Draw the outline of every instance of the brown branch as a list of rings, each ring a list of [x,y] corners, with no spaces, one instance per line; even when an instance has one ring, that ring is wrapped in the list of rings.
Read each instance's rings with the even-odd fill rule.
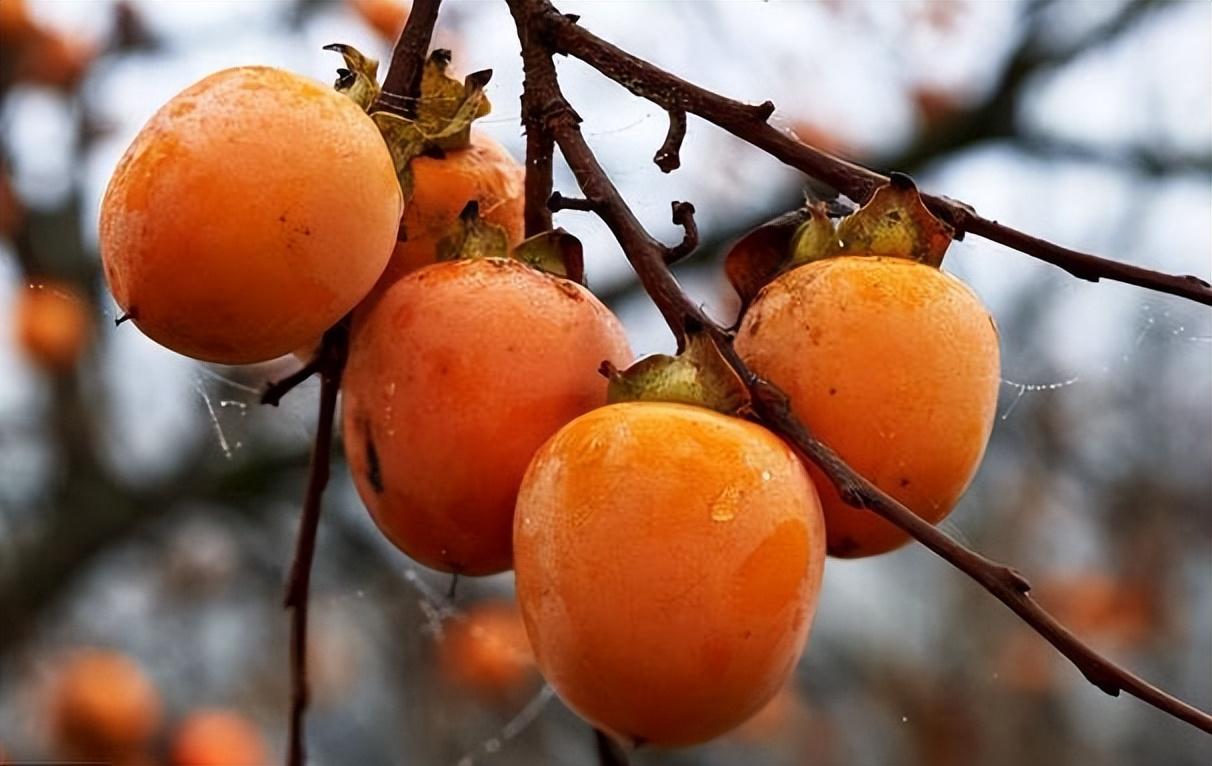
[[[406,118],[416,118],[417,104],[425,61],[440,6],[442,0],[415,0],[412,4],[405,26],[393,49],[391,61],[383,82],[381,91],[374,109],[389,111]]]
[[[1092,650],[1030,597],[1030,584],[1018,571],[980,555],[925,521],[852,470],[833,450],[815,438],[793,413],[784,392],[751,372],[733,348],[728,331],[709,320],[680,288],[665,263],[666,249],[642,227],[585,142],[575,115],[563,99],[553,62],[548,60],[535,71],[529,87],[542,90],[533,97],[547,106],[547,126],[594,210],[611,229],[644,286],[682,346],[688,332],[705,331],[748,387],[758,419],[787,439],[825,472],[847,504],[874,511],[980,584],[1013,611],[1076,666],[1097,687],[1114,696],[1123,690],[1162,711],[1212,734],[1212,717],[1154,686]],[[649,66],[639,61],[640,71],[626,70],[638,60],[579,30],[575,36],[565,32],[561,50],[585,59],[597,68],[617,72],[627,87],[644,89],[647,76],[665,82],[666,92],[660,97],[698,114],[695,105],[706,105],[708,120],[718,107],[730,113],[744,106],[708,93],[663,73],[651,74]],[[544,25],[554,31],[575,28],[555,12],[546,0],[508,0],[521,29]],[[852,176],[863,182],[868,171],[858,168],[809,150],[808,157],[828,158],[823,167],[838,178]],[[754,119],[737,110],[737,119],[751,126]],[[594,49],[593,60],[585,56],[581,45]],[[616,68],[614,57],[633,63]]]
[[[692,253],[699,245],[699,231],[694,217],[695,209],[692,203],[679,201],[671,202],[673,223],[684,228],[684,236],[682,242],[672,248],[668,248],[665,257],[665,263],[671,265]]]
[[[533,23],[548,34],[557,52],[578,58],[635,94],[669,110],[680,109],[700,117],[763,150],[775,158],[859,202],[866,201],[875,190],[888,182],[888,177],[801,143],[766,122],[775,109],[769,101],[755,107],[711,92],[660,69],[599,38],[557,12],[547,0],[525,0]],[[1212,305],[1212,286],[1196,276],[1173,275],[1066,248],[979,216],[971,206],[943,196],[922,195],[930,210],[955,228],[957,239],[968,231],[1057,266],[1082,279],[1093,281],[1104,279],[1118,281]]]
[[[340,323],[326,333],[316,360],[321,382],[318,421],[310,463],[308,480],[294,556],[288,579],[284,605],[291,613],[290,636],[291,704],[287,766],[302,766],[305,762],[304,717],[309,700],[307,673],[307,626],[310,577],[315,551],[322,497],[328,480],[337,397],[348,350],[348,329],[346,323]]]
[[[687,117],[685,111],[675,108],[669,110],[669,128],[665,140],[654,156],[653,161],[663,173],[669,173],[680,167],[680,150],[687,128]]]
[[[319,349],[314,357],[297,370],[278,380],[270,382],[262,393],[259,403],[277,407],[285,395],[315,374],[320,371],[321,363],[322,349]]]

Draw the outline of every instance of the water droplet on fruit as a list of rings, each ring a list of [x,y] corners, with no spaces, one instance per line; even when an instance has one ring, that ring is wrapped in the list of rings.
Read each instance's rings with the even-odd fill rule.
[[[740,496],[740,490],[735,487],[729,487],[724,489],[712,503],[710,514],[712,520],[718,522],[728,522],[734,519],[737,513]]]

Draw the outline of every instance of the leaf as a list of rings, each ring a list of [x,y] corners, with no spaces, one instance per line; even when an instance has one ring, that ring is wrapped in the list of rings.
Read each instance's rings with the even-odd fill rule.
[[[732,247],[725,258],[724,266],[727,277],[740,298],[743,306],[747,305],[762,287],[781,271],[788,259],[790,245],[794,234],[810,213],[804,209],[799,209],[782,215],[751,230],[741,237]]]
[[[583,251],[582,243],[573,235],[560,227],[528,238],[515,247],[512,253],[512,257],[534,268],[584,284]]]
[[[868,202],[855,213],[840,222],[837,229],[842,251],[847,253],[901,257],[938,267],[952,239],[953,231],[951,227],[931,214],[922,201],[913,181],[902,174],[893,174],[889,184],[879,188]]]
[[[438,244],[437,253],[439,261],[480,258],[509,258],[509,249],[507,235],[504,228],[480,219],[478,211],[478,201],[469,201],[452,226],[449,233]]]
[[[686,349],[677,356],[659,354],[645,357],[621,372],[608,362],[603,365],[603,371],[609,379],[608,402],[645,401],[672,402],[701,406],[727,414],[737,414],[748,407],[750,400],[748,389],[722,355],[710,336],[702,331],[688,335]]]
[[[335,88],[349,97],[364,110],[368,110],[378,96],[380,91],[377,81],[378,61],[363,54],[354,47],[340,43],[324,46],[324,49],[340,53],[345,61],[347,69],[339,69]]]

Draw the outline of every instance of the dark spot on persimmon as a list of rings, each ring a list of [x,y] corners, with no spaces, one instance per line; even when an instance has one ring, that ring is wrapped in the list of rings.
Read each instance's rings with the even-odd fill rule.
[[[366,477],[374,491],[378,494],[382,494],[384,489],[379,458],[369,422],[365,419],[361,419],[361,428],[364,433],[364,443],[366,455]]]

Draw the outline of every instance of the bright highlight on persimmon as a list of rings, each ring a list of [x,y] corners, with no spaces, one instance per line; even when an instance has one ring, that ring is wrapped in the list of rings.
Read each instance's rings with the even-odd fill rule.
[[[559,695],[588,721],[628,741],[680,746],[706,741],[740,724],[767,703],[787,680],[805,644],[820,587],[825,551],[824,524],[814,487],[795,453],[772,433],[755,424],[695,406],[632,401],[599,408],[569,423],[539,450],[526,473],[518,499],[513,539],[518,598],[540,669]]]
[[[990,315],[969,287],[935,267],[904,258],[851,254],[828,258],[794,268],[764,287],[745,314],[736,339],[736,349],[753,370],[787,391],[796,415],[855,470],[933,524],[950,513],[977,470],[992,428],[1000,381],[998,334]],[[870,512],[847,506],[822,472],[810,463],[810,471],[822,496],[830,554],[843,557],[867,556],[893,550],[908,541],[908,535]]]
[[[243,66],[214,73],[172,98],[143,128],[116,168],[101,207],[100,244],[107,280],[119,305],[150,338],[171,349],[202,360],[231,364],[255,362],[286,354],[313,341],[361,301],[381,274],[395,244],[403,200],[391,157],[376,125],[353,101],[320,83],[279,69]]]
[[[606,380],[596,372],[603,361],[625,366],[632,359],[623,329],[614,315],[582,286],[501,257],[441,262],[413,272],[389,286],[379,299],[355,313],[344,383],[343,416],[345,450],[358,492],[381,530],[395,545],[422,564],[445,571],[478,576],[503,571],[511,566],[511,532],[516,492],[534,450],[568,421],[606,402]]]

